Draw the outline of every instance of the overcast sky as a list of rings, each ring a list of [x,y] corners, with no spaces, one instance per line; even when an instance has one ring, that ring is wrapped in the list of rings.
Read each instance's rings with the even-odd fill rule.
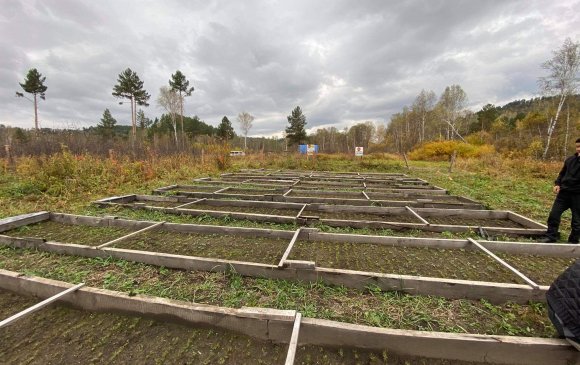
[[[339,128],[368,120],[384,124],[405,105],[410,105],[421,89],[432,90],[439,96],[447,85],[459,84],[468,95],[470,108],[474,111],[486,103],[501,105],[513,100],[537,96],[537,79],[544,74],[540,66],[569,37],[580,41],[580,0],[512,1],[354,1],[210,1],[122,1],[34,0],[26,1],[0,0],[0,124],[32,128],[34,124],[33,105],[15,94],[29,69],[36,68],[46,77],[46,101],[39,102],[39,119],[42,127],[60,128],[96,125],[107,107],[120,124],[130,124],[130,104],[121,105],[111,94],[118,75],[128,67],[137,72],[151,96],[150,106],[143,110],[151,118],[163,114],[156,102],[159,88],[167,84],[172,73],[180,69],[196,88],[191,97],[186,98],[184,115],[196,115],[215,127],[225,114],[237,130],[236,115],[246,110],[256,118],[249,135],[278,135],[287,125],[286,116],[299,104],[307,118],[307,129],[333,125]]]

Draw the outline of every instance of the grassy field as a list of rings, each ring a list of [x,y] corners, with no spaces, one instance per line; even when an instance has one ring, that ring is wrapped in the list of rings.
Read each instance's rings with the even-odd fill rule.
[[[493,305],[485,301],[449,300],[443,298],[405,295],[400,293],[383,293],[371,287],[363,291],[319,284],[306,284],[242,277],[234,273],[200,273],[166,269],[123,261],[69,257],[32,251],[0,248],[0,268],[71,282],[85,281],[92,286],[230,307],[255,306],[300,310],[305,316],[392,328],[550,337],[556,334],[547,318],[545,306],[538,303]],[[190,184],[193,178],[209,176],[218,177],[221,172],[209,159],[204,165],[190,156],[151,159],[144,161],[119,161],[74,155],[65,152],[46,158],[19,158],[15,171],[4,170],[0,175],[0,217],[45,210],[92,215],[112,214],[135,219],[258,227],[295,230],[294,224],[268,224],[234,220],[227,218],[169,216],[158,212],[136,211],[120,208],[99,209],[90,205],[90,201],[110,196],[135,193],[149,194],[153,189],[173,184]],[[358,159],[342,156],[319,156],[317,160],[308,161],[296,156],[249,157],[232,161],[228,172],[244,168],[296,169],[342,171],[397,172],[424,179],[447,190],[452,194],[465,196],[481,202],[488,208],[512,210],[541,222],[545,222],[553,197],[550,187],[560,167],[560,162],[547,163],[528,160],[510,160],[499,158],[484,160],[458,160],[452,172],[448,172],[448,163],[411,161],[409,170],[400,159],[390,155],[375,155]],[[377,231],[321,227],[325,231],[385,234],[400,234],[389,230]],[[96,236],[102,242],[109,233],[94,230],[85,232],[88,243]],[[437,237],[474,236],[470,233],[454,235],[443,233]],[[569,212],[563,220],[563,228],[569,227]],[[419,232],[407,231],[403,235],[417,235]]]

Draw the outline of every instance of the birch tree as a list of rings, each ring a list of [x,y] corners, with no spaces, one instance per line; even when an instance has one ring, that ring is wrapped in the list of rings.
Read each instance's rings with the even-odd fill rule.
[[[158,105],[167,111],[171,119],[172,126],[174,130],[174,135],[176,147],[178,145],[177,126],[177,116],[180,112],[181,98],[179,94],[175,91],[165,86],[160,88],[160,92],[157,101]]]
[[[543,154],[543,159],[546,159],[550,145],[551,139],[557,124],[560,113],[567,97],[574,94],[578,88],[579,82],[578,72],[580,67],[580,43],[574,42],[568,37],[558,50],[553,51],[553,57],[542,64],[542,68],[548,71],[549,75],[539,78],[539,85],[541,90],[545,95],[558,96],[558,105],[554,116],[549,119],[545,148]]]
[[[447,138],[452,139],[454,135],[458,136],[461,140],[466,142],[459,132],[460,127],[458,124],[459,118],[465,107],[467,100],[467,95],[459,85],[454,85],[450,86],[447,86],[440,98],[439,105],[442,115],[443,121],[448,125],[448,133]]]
[[[412,110],[418,118],[420,126],[419,133],[419,142],[423,142],[425,139],[425,127],[427,120],[428,115],[433,111],[435,104],[436,96],[433,91],[428,91],[422,90],[415,100],[412,106]]]
[[[244,111],[244,112],[238,114],[237,120],[244,135],[244,150],[246,150],[247,146],[246,142],[248,133],[252,126],[252,123],[254,119],[254,116]]]

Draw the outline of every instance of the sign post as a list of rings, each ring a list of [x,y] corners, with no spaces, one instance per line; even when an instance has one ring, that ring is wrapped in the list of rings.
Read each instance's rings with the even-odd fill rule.
[[[364,153],[362,152],[364,152],[364,148],[362,147],[355,147],[355,155],[356,157],[360,157],[362,158]]]

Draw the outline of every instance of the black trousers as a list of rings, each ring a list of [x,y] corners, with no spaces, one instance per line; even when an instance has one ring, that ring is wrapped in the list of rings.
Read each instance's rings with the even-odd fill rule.
[[[577,243],[580,238],[580,193],[573,193],[564,191],[560,191],[556,197],[549,215],[547,223],[548,227],[546,235],[549,239],[557,240],[560,238],[559,227],[561,220],[561,216],[567,209],[571,209],[572,213],[571,232],[567,241]]]

